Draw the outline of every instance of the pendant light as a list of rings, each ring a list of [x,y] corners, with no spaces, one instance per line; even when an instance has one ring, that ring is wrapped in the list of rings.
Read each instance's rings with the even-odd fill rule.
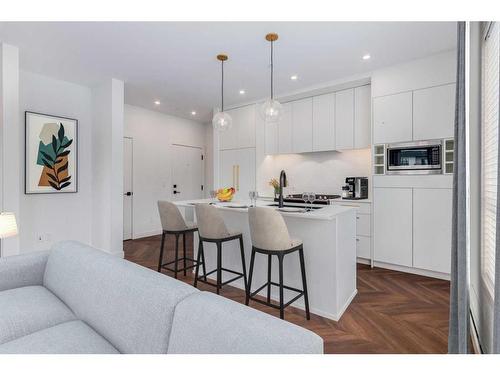
[[[232,119],[230,115],[224,111],[224,62],[228,60],[228,56],[224,54],[220,54],[216,57],[221,63],[221,110],[214,115],[212,121],[213,126],[215,130],[220,131],[225,131],[231,129],[232,125]]]
[[[274,99],[274,88],[273,83],[274,76],[273,53],[273,46],[274,42],[278,39],[278,34],[274,33],[270,33],[266,35],[265,39],[271,43],[270,53],[271,81],[270,88],[270,98],[262,105],[261,110],[261,114],[266,124],[270,124],[278,122],[281,118],[283,113],[283,109],[282,105],[278,101]]]

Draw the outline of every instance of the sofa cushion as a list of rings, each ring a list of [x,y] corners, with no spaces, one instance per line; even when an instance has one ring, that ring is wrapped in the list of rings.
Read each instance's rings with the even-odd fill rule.
[[[0,344],[4,343],[46,328],[54,326],[61,323],[76,319],[74,315],[63,302],[47,289],[42,286],[28,286],[15,289],[11,289],[0,292]]]
[[[79,319],[87,323],[122,353],[166,353],[174,308],[177,303],[198,290],[179,281],[122,259],[115,257],[77,242],[66,241],[55,244],[47,262],[44,280],[44,285],[68,305]]]
[[[0,346],[0,354],[115,354],[119,353],[111,344],[82,321],[72,321],[49,328],[34,333],[6,343]]]
[[[177,305],[175,312],[169,346],[168,353],[177,353],[210,354],[214,353],[229,354],[249,354],[256,353],[260,354],[311,353],[323,354],[323,340],[313,332],[230,300],[211,293],[204,292],[189,296]]]

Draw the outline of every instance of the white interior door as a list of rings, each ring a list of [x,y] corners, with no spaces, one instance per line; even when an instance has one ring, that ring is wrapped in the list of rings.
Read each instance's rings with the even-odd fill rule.
[[[178,145],[172,145],[173,153],[172,190],[172,196],[173,200],[178,200],[201,199],[203,196],[203,171],[202,148]]]
[[[123,156],[124,154],[124,171],[123,175],[124,179],[123,184],[124,188],[123,205],[123,239],[127,240],[132,238],[133,216],[133,168],[133,139],[125,136],[124,141]]]

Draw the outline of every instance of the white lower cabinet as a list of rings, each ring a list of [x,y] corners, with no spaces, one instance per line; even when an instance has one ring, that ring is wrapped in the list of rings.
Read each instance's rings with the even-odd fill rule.
[[[357,235],[356,240],[357,256],[358,258],[369,259],[371,258],[371,237],[365,236]]]
[[[410,267],[412,266],[412,238],[413,234],[412,223],[412,188],[373,188],[373,213],[374,217],[373,221],[374,231],[374,260],[382,262]]]
[[[423,270],[436,272],[450,274],[452,197],[452,188],[399,188],[375,187],[373,191],[373,231],[374,261]]]
[[[357,209],[356,218],[356,244],[357,252],[356,254],[358,258],[362,258],[367,260],[371,259],[371,238],[372,234],[371,229],[371,202],[364,202],[344,201],[340,200],[333,203],[333,205],[354,207]]]
[[[450,273],[451,251],[451,231],[452,209],[452,189],[426,189],[414,188],[413,193],[413,266],[417,268],[429,270],[444,273]]]
[[[247,199],[249,191],[255,190],[256,184],[255,153],[255,148],[246,148],[244,149],[224,150],[220,152],[220,165],[219,174],[220,184],[219,188],[226,187],[234,187],[236,190],[235,199]]]

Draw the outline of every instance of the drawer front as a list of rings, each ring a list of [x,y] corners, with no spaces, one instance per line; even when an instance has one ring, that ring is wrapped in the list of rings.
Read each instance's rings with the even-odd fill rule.
[[[362,236],[357,236],[356,239],[357,257],[368,259],[370,259],[371,251],[370,252],[371,243],[371,239],[370,237]]]
[[[371,236],[371,215],[361,214],[362,213],[357,213],[356,217],[357,221],[357,235],[370,236]]]
[[[345,202],[335,202],[334,205],[352,207],[358,208],[357,212],[363,214],[370,214],[371,212],[371,204],[369,203],[363,203]]]

